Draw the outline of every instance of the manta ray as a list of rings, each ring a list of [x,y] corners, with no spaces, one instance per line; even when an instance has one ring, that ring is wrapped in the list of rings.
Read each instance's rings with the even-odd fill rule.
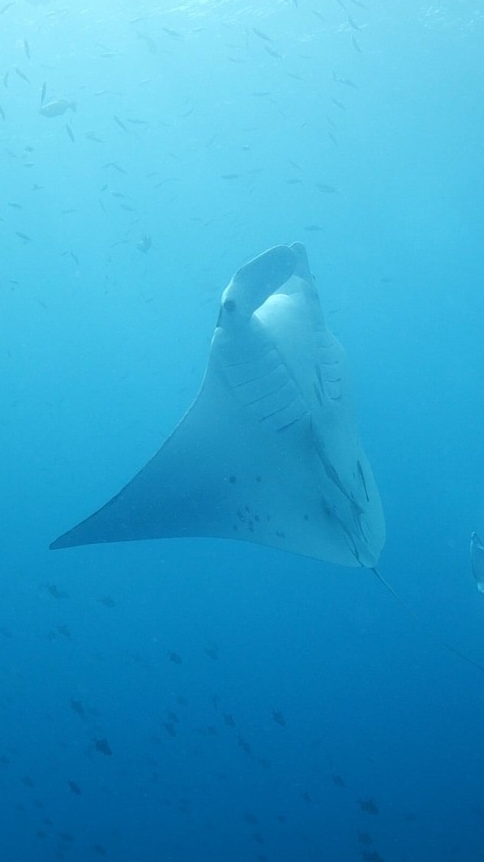
[[[123,489],[98,510],[53,542],[52,549],[92,544],[183,537],[215,537],[251,542],[346,566],[375,568],[385,541],[385,523],[380,497],[367,456],[360,443],[347,358],[343,349],[326,324],[304,246],[298,242],[271,248],[238,269],[223,292],[203,382],[195,400],[160,449]]]

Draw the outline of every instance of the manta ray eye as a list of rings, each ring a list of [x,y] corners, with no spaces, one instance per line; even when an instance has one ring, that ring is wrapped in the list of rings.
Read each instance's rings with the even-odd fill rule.
[[[225,311],[231,312],[235,310],[236,305],[235,301],[231,299],[228,299],[223,302],[223,307]]]

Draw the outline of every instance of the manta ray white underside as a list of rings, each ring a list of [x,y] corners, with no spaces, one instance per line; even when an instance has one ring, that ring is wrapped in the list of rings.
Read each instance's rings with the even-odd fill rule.
[[[217,537],[249,541],[348,566],[375,567],[385,541],[384,514],[371,468],[359,441],[346,357],[343,349],[326,326],[303,244],[271,248],[236,272],[222,296],[218,321],[212,338],[205,377],[195,401],[160,450],[120,492],[96,512],[52,543],[53,549],[89,544],[180,537]]]

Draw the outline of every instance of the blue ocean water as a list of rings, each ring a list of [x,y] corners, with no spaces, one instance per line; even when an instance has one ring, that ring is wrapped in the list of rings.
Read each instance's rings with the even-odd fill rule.
[[[484,532],[484,363],[482,77],[484,9],[478,0],[386,0],[225,0],[173,2],[14,0],[0,7],[1,332],[0,857],[8,862],[110,860],[118,862],[382,862],[477,862],[484,859],[484,673],[444,647],[444,641],[484,667],[484,605],[469,568],[470,532]],[[387,521],[387,543],[378,568],[418,619],[395,600],[370,571],[342,568],[266,548],[219,540],[168,540],[49,552],[49,542],[108,500],[156,451],[198,392],[222,291],[236,268],[269,246],[296,240],[305,242],[327,317],[351,361],[362,438],[380,488]]]

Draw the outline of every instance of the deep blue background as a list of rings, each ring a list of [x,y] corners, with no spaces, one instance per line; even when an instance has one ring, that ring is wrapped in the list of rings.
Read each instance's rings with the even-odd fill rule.
[[[46,3],[17,0],[0,8],[0,236],[1,490],[0,677],[0,857],[11,862],[104,859],[122,862],[306,862],[360,860],[395,862],[478,862],[484,858],[484,674],[444,648],[443,639],[484,666],[484,606],[469,567],[469,533],[484,529],[484,299],[482,265],[484,173],[482,71],[484,12],[478,0],[363,0],[161,2],[52,0]],[[381,490],[389,531],[380,571],[417,614],[418,622],[367,571],[347,570],[261,548],[220,541],[166,541],[48,552],[47,543],[110,498],[143,464],[179,420],[199,387],[222,290],[237,267],[268,246],[297,239],[306,243],[328,320],[350,355],[357,397],[361,434]],[[50,119],[38,114],[43,82],[49,99],[72,99],[78,109]],[[147,254],[137,246],[145,233],[153,238]],[[362,810],[363,801],[374,800],[378,814]],[[287,726],[275,723],[271,710],[282,711]],[[94,748],[104,738],[113,754]]]

